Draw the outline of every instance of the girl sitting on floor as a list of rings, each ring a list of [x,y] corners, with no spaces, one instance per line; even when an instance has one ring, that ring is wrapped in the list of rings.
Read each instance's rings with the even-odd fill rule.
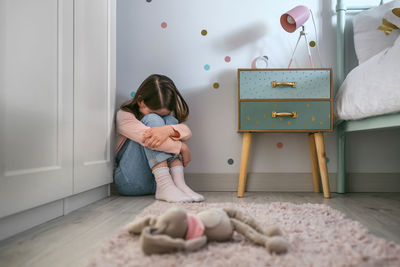
[[[114,173],[114,182],[119,193],[126,195],[138,195],[155,194],[155,199],[171,202],[180,202],[203,201],[204,197],[190,189],[184,181],[184,169],[191,160],[190,150],[184,142],[191,137],[191,132],[187,125],[183,124],[189,113],[188,106],[171,79],[163,75],[154,74],[145,79],[132,99],[122,105],[116,116],[117,138],[116,159]]]

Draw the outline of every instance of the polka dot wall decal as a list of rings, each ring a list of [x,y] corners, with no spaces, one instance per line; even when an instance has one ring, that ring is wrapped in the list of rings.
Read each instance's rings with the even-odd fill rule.
[[[227,162],[230,166],[231,165],[234,163],[234,160],[231,158],[229,158]]]
[[[315,41],[310,41],[309,43],[310,47],[315,47],[316,44]]]
[[[131,97],[134,97],[136,93],[135,91],[132,91],[130,94]]]
[[[329,157],[326,157],[326,163],[329,163],[330,161]]]
[[[220,83],[216,82],[213,84],[213,88],[218,89],[220,85],[218,84]]]
[[[205,63],[204,68],[207,72],[210,68],[210,65],[206,64]]]
[[[283,143],[281,142],[279,142],[276,144],[277,148],[281,149],[283,147]]]
[[[226,61],[224,62],[228,62],[227,63],[231,61],[231,58],[228,56],[226,56],[224,60]]]
[[[206,36],[207,34],[207,30],[203,29],[201,32],[201,35]]]
[[[161,25],[161,27],[165,29],[167,27],[167,23],[166,22],[162,22]]]

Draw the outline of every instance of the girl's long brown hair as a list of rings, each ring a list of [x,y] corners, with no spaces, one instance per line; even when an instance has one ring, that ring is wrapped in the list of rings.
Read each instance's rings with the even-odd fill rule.
[[[134,97],[130,100],[121,105],[121,110],[133,113],[138,120],[141,120],[143,116],[140,112],[138,102],[143,101],[146,106],[153,110],[165,108],[171,111],[176,118],[180,123],[186,120],[189,114],[189,109],[187,104],[179,92],[172,80],[166,76],[158,74],[154,74],[146,78],[139,87]]]

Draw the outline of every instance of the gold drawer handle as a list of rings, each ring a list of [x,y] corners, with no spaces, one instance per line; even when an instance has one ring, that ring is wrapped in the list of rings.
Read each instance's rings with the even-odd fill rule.
[[[292,113],[284,112],[279,113],[275,112],[272,112],[272,118],[287,116],[292,116],[293,119],[298,118],[298,116],[297,112],[290,112]]]
[[[292,88],[296,88],[296,82],[280,82],[272,81],[272,87],[274,88],[278,86],[291,86]]]

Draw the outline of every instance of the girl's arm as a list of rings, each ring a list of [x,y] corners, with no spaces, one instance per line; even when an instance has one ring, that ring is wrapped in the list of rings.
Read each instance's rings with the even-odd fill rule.
[[[146,130],[150,128],[135,118],[135,117],[132,113],[120,110],[117,113],[116,119],[117,131],[122,135],[142,145],[143,146],[147,146],[143,142],[143,135]],[[159,146],[158,146],[156,150],[163,151],[168,153],[179,154],[181,150],[182,143],[179,141],[171,139],[173,138],[168,138],[168,139]]]
[[[143,141],[146,146],[152,149],[156,148],[166,141],[167,139],[171,138],[176,141],[181,140],[188,140],[191,136],[191,131],[187,126],[183,124],[177,125],[167,125],[156,127],[152,127],[146,130],[143,135]]]
[[[192,134],[192,133],[189,127],[185,124],[181,123],[181,124],[174,125],[170,125],[174,130],[176,135],[171,137],[175,140],[180,140],[185,141],[191,138]]]
[[[182,143],[181,152],[182,157],[183,161],[183,166],[186,167],[191,160],[191,153],[188,147],[185,143]]]

